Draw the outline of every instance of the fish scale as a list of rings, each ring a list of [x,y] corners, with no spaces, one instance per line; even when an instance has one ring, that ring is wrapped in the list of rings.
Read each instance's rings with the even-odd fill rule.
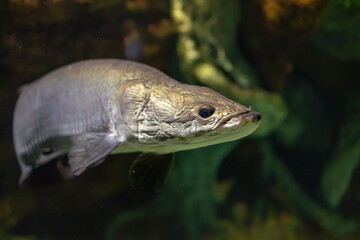
[[[64,154],[68,154],[68,162],[73,175],[79,175],[88,168],[102,163],[107,156],[112,153],[143,152],[134,162],[129,172],[131,182],[136,191],[144,193],[155,192],[163,186],[168,174],[171,169],[173,158],[173,152],[191,149],[234,140],[244,137],[252,132],[259,126],[260,114],[217,93],[209,88],[184,84],[178,82],[159,71],[143,64],[117,59],[98,59],[78,62],[62,67],[23,87],[14,111],[13,134],[16,153],[22,172],[20,184],[31,175],[33,169]],[[146,182],[138,179],[150,179],[154,182]]]
[[[26,85],[21,91],[14,115],[14,137],[18,158],[25,158],[21,156],[28,156],[23,160],[25,164],[34,164],[36,167],[36,159],[42,152],[42,147],[46,146],[47,140],[55,136],[71,136],[78,133],[91,130],[96,131],[100,131],[104,130],[109,122],[109,116],[106,120],[106,106],[97,104],[101,95],[101,91],[78,91],[75,84],[86,82],[87,88],[94,86],[93,89],[100,87],[98,81],[92,81],[84,78],[79,81],[72,81],[73,78],[67,78],[65,73],[60,78],[58,72],[54,72],[33,83]],[[66,149],[53,149],[53,151],[61,151]],[[65,96],[57,94],[62,92]],[[80,72],[75,72],[76,76]],[[54,110],[54,105],[58,108]],[[60,105],[55,103],[61,102]],[[79,85],[86,85],[84,83]]]

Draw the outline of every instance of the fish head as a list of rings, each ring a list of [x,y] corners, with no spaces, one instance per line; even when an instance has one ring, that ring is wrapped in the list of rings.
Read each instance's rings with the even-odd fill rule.
[[[187,85],[182,84],[183,91],[181,95],[181,101],[177,101],[176,107],[164,118],[164,121],[175,126],[172,135],[175,137],[169,141],[175,144],[184,144],[184,146],[179,146],[187,149],[201,147],[220,143],[239,139],[244,137],[256,130],[260,123],[261,119],[261,115],[253,110],[227,98],[226,97],[207,87]],[[171,93],[170,98],[176,98],[178,91]]]
[[[248,135],[254,131],[259,125],[261,117],[260,114],[251,109],[229,99],[211,89],[206,87],[183,84],[176,82],[153,84],[152,85],[146,84],[133,85],[126,90],[122,103],[126,102],[126,107],[122,109],[126,124],[131,130],[136,139],[139,143],[143,144],[142,149],[145,151],[151,151],[160,153],[164,153],[190,149],[206,146],[239,139]]]

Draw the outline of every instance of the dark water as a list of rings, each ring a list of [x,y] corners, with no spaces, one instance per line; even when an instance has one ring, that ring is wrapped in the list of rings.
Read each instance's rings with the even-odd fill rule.
[[[1,37],[0,52],[0,134],[0,239],[251,239],[255,240],[300,239],[360,239],[360,172],[358,167],[360,158],[360,86],[360,4],[355,0],[293,0],[252,1],[118,0],[104,2],[92,0],[25,1],[5,0],[0,2]],[[208,86],[247,106],[251,107],[262,114],[262,123],[258,130],[243,140],[210,147],[177,153],[174,168],[168,183],[161,193],[148,196],[139,195],[131,189],[128,178],[128,168],[137,154],[112,155],[101,166],[90,169],[77,178],[61,181],[53,162],[36,170],[32,186],[19,187],[17,183],[20,173],[12,143],[12,115],[19,87],[38,78],[57,67],[79,60],[94,58],[118,58],[139,61],[160,69],[179,81]]]

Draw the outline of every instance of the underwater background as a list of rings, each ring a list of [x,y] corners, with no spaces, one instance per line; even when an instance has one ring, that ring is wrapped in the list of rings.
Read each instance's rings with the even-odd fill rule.
[[[119,239],[231,240],[235,239],[264,240],[332,239],[351,240],[360,239],[360,1],[355,0],[110,0],[0,0],[0,154],[0,240]],[[131,189],[128,178],[128,169],[136,154],[112,155],[99,167],[90,169],[79,177],[66,181],[51,178],[53,174],[51,166],[40,171],[34,187],[18,187],[20,171],[15,155],[12,140],[12,115],[20,86],[32,81],[58,67],[79,60],[92,58],[125,58],[145,63],[163,71],[179,81],[208,86],[236,101],[251,107],[262,114],[262,125],[252,134],[242,140],[194,150],[176,153],[176,162],[168,184],[160,194],[147,196],[139,195]]]

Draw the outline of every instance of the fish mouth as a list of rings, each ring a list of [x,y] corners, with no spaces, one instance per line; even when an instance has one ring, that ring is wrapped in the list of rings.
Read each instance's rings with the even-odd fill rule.
[[[241,125],[244,125],[248,123],[259,124],[261,117],[260,113],[257,112],[252,110],[249,110],[249,111],[238,113],[231,114],[223,118],[219,121],[218,121],[214,127],[214,129],[224,128],[228,128]]]

